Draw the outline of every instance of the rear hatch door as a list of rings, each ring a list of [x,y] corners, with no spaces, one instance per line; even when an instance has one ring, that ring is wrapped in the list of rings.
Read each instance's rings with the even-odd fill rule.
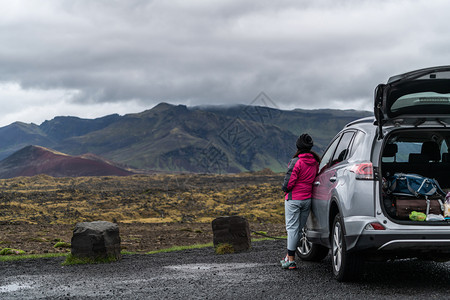
[[[422,120],[437,119],[445,123],[450,122],[450,66],[441,66],[418,70],[391,77],[386,84],[382,84],[378,85],[375,91],[374,106],[375,117],[380,128],[385,124],[391,124],[394,119],[403,118]]]

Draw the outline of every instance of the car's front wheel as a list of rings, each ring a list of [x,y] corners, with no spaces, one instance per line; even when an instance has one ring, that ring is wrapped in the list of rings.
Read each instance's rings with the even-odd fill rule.
[[[333,272],[335,279],[341,282],[348,281],[352,281],[358,279],[361,274],[363,267],[363,261],[360,256],[356,253],[351,253],[347,252],[347,247],[344,235],[344,230],[343,223],[339,214],[337,214],[334,220],[332,232],[332,242],[331,240],[332,248],[332,264]]]
[[[317,244],[310,242],[307,237],[307,230],[306,225],[302,230],[301,235],[297,249],[297,254],[302,260],[309,261],[320,261],[325,258],[328,254],[329,250],[327,247]]]

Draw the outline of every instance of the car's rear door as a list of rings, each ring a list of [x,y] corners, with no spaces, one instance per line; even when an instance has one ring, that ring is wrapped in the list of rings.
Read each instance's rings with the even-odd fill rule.
[[[447,124],[450,120],[450,66],[441,66],[418,70],[391,77],[386,84],[382,84],[378,85],[375,91],[374,106],[374,110],[378,125],[381,131],[383,125],[395,123],[395,120],[402,119],[412,119],[416,122],[422,121],[428,119],[439,119]]]

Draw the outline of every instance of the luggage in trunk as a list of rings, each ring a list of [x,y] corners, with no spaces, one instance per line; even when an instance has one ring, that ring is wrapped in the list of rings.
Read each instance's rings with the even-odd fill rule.
[[[411,197],[407,197],[399,196],[395,198],[396,213],[396,217],[400,219],[409,219],[409,214],[413,211],[421,212],[427,214],[427,201],[425,198],[421,199]],[[429,214],[443,215],[443,212],[441,208],[441,204],[438,199],[430,199],[430,205]]]
[[[388,193],[395,195],[413,196],[418,198],[421,197],[427,197],[438,196],[445,197],[446,193],[441,189],[437,180],[419,175],[419,174],[396,173],[390,177],[389,189]]]
[[[426,214],[427,215],[439,215],[443,216],[443,211],[444,209],[442,200],[445,196],[445,192],[441,189],[437,180],[417,174],[409,173],[396,173],[383,181],[384,203],[387,212],[392,218],[395,213],[395,218],[401,220],[406,220],[410,219],[410,215],[413,211]],[[429,207],[427,211],[427,199],[429,199]],[[390,201],[393,205],[389,205]]]

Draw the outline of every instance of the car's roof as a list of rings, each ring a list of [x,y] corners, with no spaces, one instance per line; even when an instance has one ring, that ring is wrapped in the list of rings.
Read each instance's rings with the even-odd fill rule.
[[[347,124],[340,132],[345,131],[351,129],[355,129],[363,132],[370,136],[372,136],[376,133],[377,129],[377,128],[374,115],[370,117],[367,117],[359,119],[358,119]]]
[[[367,117],[359,119],[358,119],[347,124],[344,128],[353,127],[362,127],[360,126],[368,127],[372,127],[374,126],[375,118],[374,116],[370,116],[372,117]],[[364,126],[365,125],[367,126]]]

